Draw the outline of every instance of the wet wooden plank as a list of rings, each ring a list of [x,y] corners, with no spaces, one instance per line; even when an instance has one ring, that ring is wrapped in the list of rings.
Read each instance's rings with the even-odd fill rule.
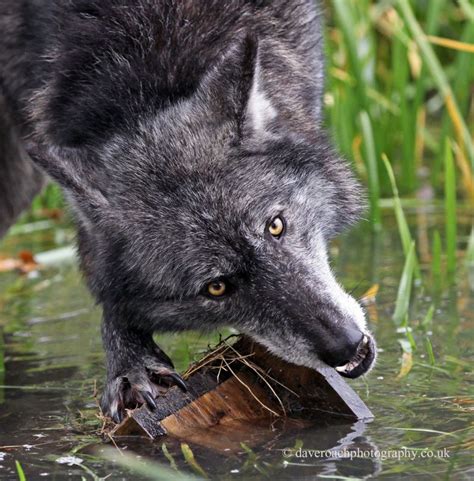
[[[172,387],[156,400],[157,408],[152,412],[145,406],[129,412],[129,417],[113,429],[112,434],[118,436],[140,434],[154,439],[165,434],[171,435],[206,446],[218,449],[220,436],[224,436],[228,439],[241,439],[243,434],[250,434],[258,426],[267,425],[276,419],[284,419],[286,423],[294,427],[302,427],[317,423],[322,424],[372,420],[373,416],[367,406],[339,374],[333,368],[323,368],[316,370],[290,364],[269,353],[267,349],[246,337],[242,337],[233,344],[226,343],[187,371],[185,375],[188,390],[186,394],[177,387]]]

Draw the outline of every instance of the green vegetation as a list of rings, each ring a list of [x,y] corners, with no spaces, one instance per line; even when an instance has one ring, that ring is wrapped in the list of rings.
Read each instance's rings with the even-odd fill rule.
[[[474,9],[471,2],[444,0],[333,0],[326,3],[331,14],[327,35],[328,67],[328,86],[326,101],[328,123],[334,138],[343,154],[352,161],[356,170],[368,187],[370,213],[368,217],[375,231],[383,224],[380,208],[381,200],[393,196],[392,203],[396,217],[405,260],[393,317],[398,326],[406,324],[413,280],[424,283],[420,262],[431,262],[431,284],[436,291],[454,282],[456,269],[462,265],[457,258],[459,240],[457,224],[458,207],[466,204],[473,209],[474,193],[473,169],[474,165],[474,110],[470,88],[474,83]],[[402,207],[404,202],[418,197],[417,192],[425,192],[424,196],[444,208],[444,232],[433,231],[422,256],[411,232]],[[426,347],[430,363],[435,363],[431,345],[427,339]],[[469,267],[472,245],[465,256]],[[445,273],[448,283],[443,282]]]
[[[206,479],[206,477],[192,475],[178,470],[174,461],[172,467],[170,468],[158,463],[151,461],[144,462],[133,455],[122,451],[118,455],[116,451],[108,449],[103,457],[125,468],[135,475],[139,475],[143,479],[148,479],[152,481],[166,481],[170,480],[179,481],[197,481]],[[196,462],[193,454],[188,445],[184,445],[188,447],[182,448],[183,454],[188,462],[191,458],[195,464],[191,464],[191,468],[200,472],[200,474],[205,474]]]
[[[376,199],[390,194],[390,182],[382,162],[383,152],[391,160],[401,195],[412,196],[420,186],[429,184],[437,195],[441,195],[445,151],[444,147],[450,140],[454,148],[458,169],[459,194],[464,200],[473,201],[472,169],[474,165],[474,119],[469,90],[474,81],[474,23],[472,19],[472,6],[467,2],[456,3],[450,0],[412,1],[333,0],[328,6],[333,15],[328,32],[327,50],[329,55],[327,103],[329,124],[337,144],[345,155],[353,161],[359,174],[368,181],[372,223],[378,223]],[[429,172],[429,179],[423,179],[422,171]],[[374,173],[374,157],[378,169]],[[361,123],[354,121],[361,116]]]
[[[448,141],[446,142],[445,155],[445,219],[447,262],[447,269],[450,274],[454,273],[456,266],[456,195],[455,172],[451,148]]]
[[[23,470],[21,463],[17,460],[16,459],[15,464],[19,481],[26,481],[26,477]]]
[[[408,315],[409,306],[413,276],[415,263],[414,242],[413,242],[407,255],[398,291],[393,318],[397,324],[401,324]]]

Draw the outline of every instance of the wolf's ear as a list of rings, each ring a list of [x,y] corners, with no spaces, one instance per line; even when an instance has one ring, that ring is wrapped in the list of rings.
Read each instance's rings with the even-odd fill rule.
[[[89,217],[95,218],[102,211],[108,207],[108,202],[105,195],[97,186],[97,181],[88,152],[79,148],[48,146],[43,145],[34,141],[29,141],[25,143],[25,149],[33,162],[41,168],[66,191],[76,206],[85,214]]]
[[[242,112],[241,118],[242,122],[242,135],[258,137],[269,131],[270,125],[277,117],[277,109],[265,89],[264,84],[259,50],[257,47],[253,67],[252,80],[247,97],[247,101]]]
[[[251,36],[246,36],[235,41],[203,78],[194,98],[197,104],[211,120],[219,122],[226,120],[233,120],[238,119],[240,124],[242,123],[245,109],[248,102],[253,81],[257,54],[257,40]]]
[[[233,44],[218,63],[209,71],[202,81],[195,98],[200,104],[205,106],[207,114],[213,115],[213,119],[218,121],[227,120],[237,121],[240,136],[264,131],[269,123],[276,115],[276,111],[263,91],[258,42],[253,36],[248,35]]]
[[[266,92],[264,87],[258,41],[255,37],[249,35],[235,42],[223,57],[205,77],[202,82],[197,95],[199,101],[204,102],[216,119],[236,120],[237,124],[239,137],[258,136],[268,130],[271,122],[277,117],[277,111]]]

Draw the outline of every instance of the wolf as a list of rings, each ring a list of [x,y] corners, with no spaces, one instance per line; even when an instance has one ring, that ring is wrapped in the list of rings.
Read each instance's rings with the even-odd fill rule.
[[[61,186],[71,206],[77,226],[81,266],[93,295],[103,308],[102,334],[108,372],[100,406],[105,414],[120,422],[126,409],[143,403],[154,409],[159,384],[187,386],[173,368],[172,361],[155,342],[152,334],[163,331],[212,330],[227,324],[253,337],[281,358],[299,365],[336,367],[343,377],[358,377],[373,366],[377,350],[360,305],[337,282],[329,266],[327,243],[361,216],[365,195],[347,163],[335,151],[323,125],[324,62],[321,5],[310,0],[0,0],[0,232],[4,232],[41,188],[47,175]]]

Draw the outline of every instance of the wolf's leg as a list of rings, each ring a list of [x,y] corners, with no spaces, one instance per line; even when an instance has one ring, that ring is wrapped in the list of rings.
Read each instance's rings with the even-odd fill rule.
[[[24,209],[28,208],[33,198],[41,189],[44,184],[44,175],[36,168],[22,148],[14,127],[12,126],[5,103],[4,97],[0,93],[0,237],[4,235],[8,229],[15,221]]]
[[[101,400],[101,408],[104,414],[118,422],[122,420],[126,408],[133,408],[145,402],[152,410],[156,405],[154,400],[159,394],[158,384],[170,385],[175,384],[186,391],[186,386],[183,380],[174,370],[174,366],[169,358],[152,339],[152,334],[135,330],[116,319],[111,313],[104,309],[104,319],[102,329],[102,334],[107,360],[107,382]]]

